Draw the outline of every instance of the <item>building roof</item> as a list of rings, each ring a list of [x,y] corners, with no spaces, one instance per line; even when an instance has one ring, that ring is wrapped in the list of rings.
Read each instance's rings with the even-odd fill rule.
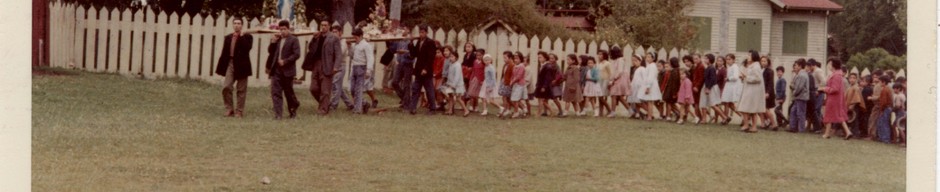
[[[587,20],[585,17],[549,17],[549,20],[554,23],[558,23],[565,27],[570,28],[580,28],[593,29],[594,26],[589,22]]]
[[[474,31],[479,30],[484,30],[494,25],[503,27],[504,28],[510,33],[515,33],[516,30],[514,26],[508,24],[502,20],[500,19],[493,18],[489,18],[489,21],[478,25]]]
[[[811,10],[834,11],[843,11],[843,7],[836,3],[829,0],[769,0],[779,7],[784,9],[797,10]]]

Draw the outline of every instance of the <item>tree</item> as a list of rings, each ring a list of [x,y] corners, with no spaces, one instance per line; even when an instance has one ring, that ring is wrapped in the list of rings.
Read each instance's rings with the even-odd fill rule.
[[[906,56],[894,56],[884,49],[880,48],[874,48],[864,52],[855,54],[850,58],[846,64],[849,68],[856,67],[860,70],[867,69],[871,70],[878,69],[889,69],[893,70],[906,69]]]
[[[906,39],[902,26],[901,20],[906,20],[906,13],[898,12],[906,1],[904,0],[836,0],[836,2],[843,5],[844,11],[836,14],[830,17],[829,30],[834,39],[839,42],[835,43],[839,47],[833,47],[835,52],[829,54],[838,56],[844,60],[848,59],[849,56],[875,48],[882,48],[892,55],[902,55],[906,54]]]
[[[605,40],[609,42],[623,44],[627,43],[645,46],[666,47],[688,47],[696,33],[690,18],[685,15],[685,10],[692,5],[692,0],[606,0],[602,5],[610,5],[610,15],[602,17],[597,19],[597,30],[596,35],[599,40]]]
[[[423,23],[435,27],[440,27],[448,29],[465,30],[470,30],[483,23],[493,19],[499,19],[510,25],[517,26],[518,28],[517,32],[524,34],[555,37],[572,37],[570,31],[559,25],[550,22],[546,17],[539,14],[531,0],[477,0],[473,1],[463,0],[436,0],[432,1],[424,1],[424,4],[413,7],[409,7],[407,11],[403,11],[403,17],[405,16],[404,12],[419,12],[422,14],[416,18],[403,18],[403,22],[407,25],[411,25]],[[405,0],[402,7],[408,7],[406,3],[421,3],[421,0],[415,0],[409,1]],[[413,14],[407,17],[415,17]]]

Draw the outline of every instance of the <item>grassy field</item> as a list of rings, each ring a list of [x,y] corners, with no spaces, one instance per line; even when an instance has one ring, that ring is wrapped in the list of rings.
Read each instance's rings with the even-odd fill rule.
[[[268,87],[249,89],[245,119],[223,117],[220,86],[189,80],[142,80],[113,75],[61,71],[67,75],[34,75],[32,89],[33,108],[32,183],[35,191],[904,191],[906,151],[896,146],[858,140],[822,139],[817,135],[765,131],[755,134],[740,133],[734,126],[699,126],[620,119],[568,118],[533,118],[517,120],[501,120],[494,117],[414,116],[398,112],[361,116],[342,110],[327,117],[314,116],[315,105],[308,91],[297,90],[301,105],[298,119],[273,121]],[[389,108],[395,100],[383,94],[380,106]],[[260,178],[271,177],[272,184],[261,185]]]

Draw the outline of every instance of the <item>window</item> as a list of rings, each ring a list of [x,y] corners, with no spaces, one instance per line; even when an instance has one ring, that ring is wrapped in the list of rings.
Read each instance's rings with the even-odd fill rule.
[[[794,54],[803,55],[807,54],[808,34],[808,22],[804,21],[783,21],[783,37],[782,41],[783,51],[784,54]]]
[[[762,21],[759,19],[737,19],[737,27],[736,48],[737,52],[746,52],[750,50],[761,51]]]
[[[696,35],[692,42],[692,48],[701,51],[711,50],[712,26],[711,18],[707,17],[692,17],[692,24],[696,27],[697,31]]]

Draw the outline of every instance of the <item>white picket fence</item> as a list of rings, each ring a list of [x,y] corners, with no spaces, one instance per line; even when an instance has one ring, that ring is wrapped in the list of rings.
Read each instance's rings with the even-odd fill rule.
[[[221,50],[223,37],[232,32],[230,25],[233,18],[223,13],[217,17],[198,15],[157,13],[150,9],[143,9],[136,12],[90,8],[64,3],[50,3],[50,62],[53,67],[72,67],[88,71],[113,73],[146,78],[182,78],[197,79],[219,84],[223,79],[214,73],[216,61]],[[494,56],[498,70],[504,62],[500,54],[504,51],[518,51],[534,57],[538,51],[552,52],[562,58],[569,53],[595,55],[598,50],[606,50],[615,45],[587,41],[511,34],[480,33],[474,37],[469,37],[466,31],[432,29],[428,36],[444,44],[453,46],[462,52],[464,43],[470,41]],[[262,69],[263,61],[268,57],[266,47],[270,42],[271,36],[266,34],[254,34],[255,45],[250,52],[253,74],[248,85],[254,87],[270,85]],[[625,55],[655,51],[661,59],[688,54],[687,50],[622,45]],[[374,43],[377,59],[386,49],[385,43]],[[247,28],[263,28],[261,20],[251,19]],[[300,40],[302,44],[301,51],[305,53],[310,36],[301,36]],[[382,77],[386,70],[377,64],[375,77]],[[350,36],[352,28],[349,24],[344,24],[343,36]],[[528,65],[534,71],[538,66],[532,58],[533,65]],[[375,78],[376,85],[381,85],[382,78]],[[305,79],[302,86],[309,86],[309,80]],[[298,63],[298,71],[303,60],[302,56]]]

